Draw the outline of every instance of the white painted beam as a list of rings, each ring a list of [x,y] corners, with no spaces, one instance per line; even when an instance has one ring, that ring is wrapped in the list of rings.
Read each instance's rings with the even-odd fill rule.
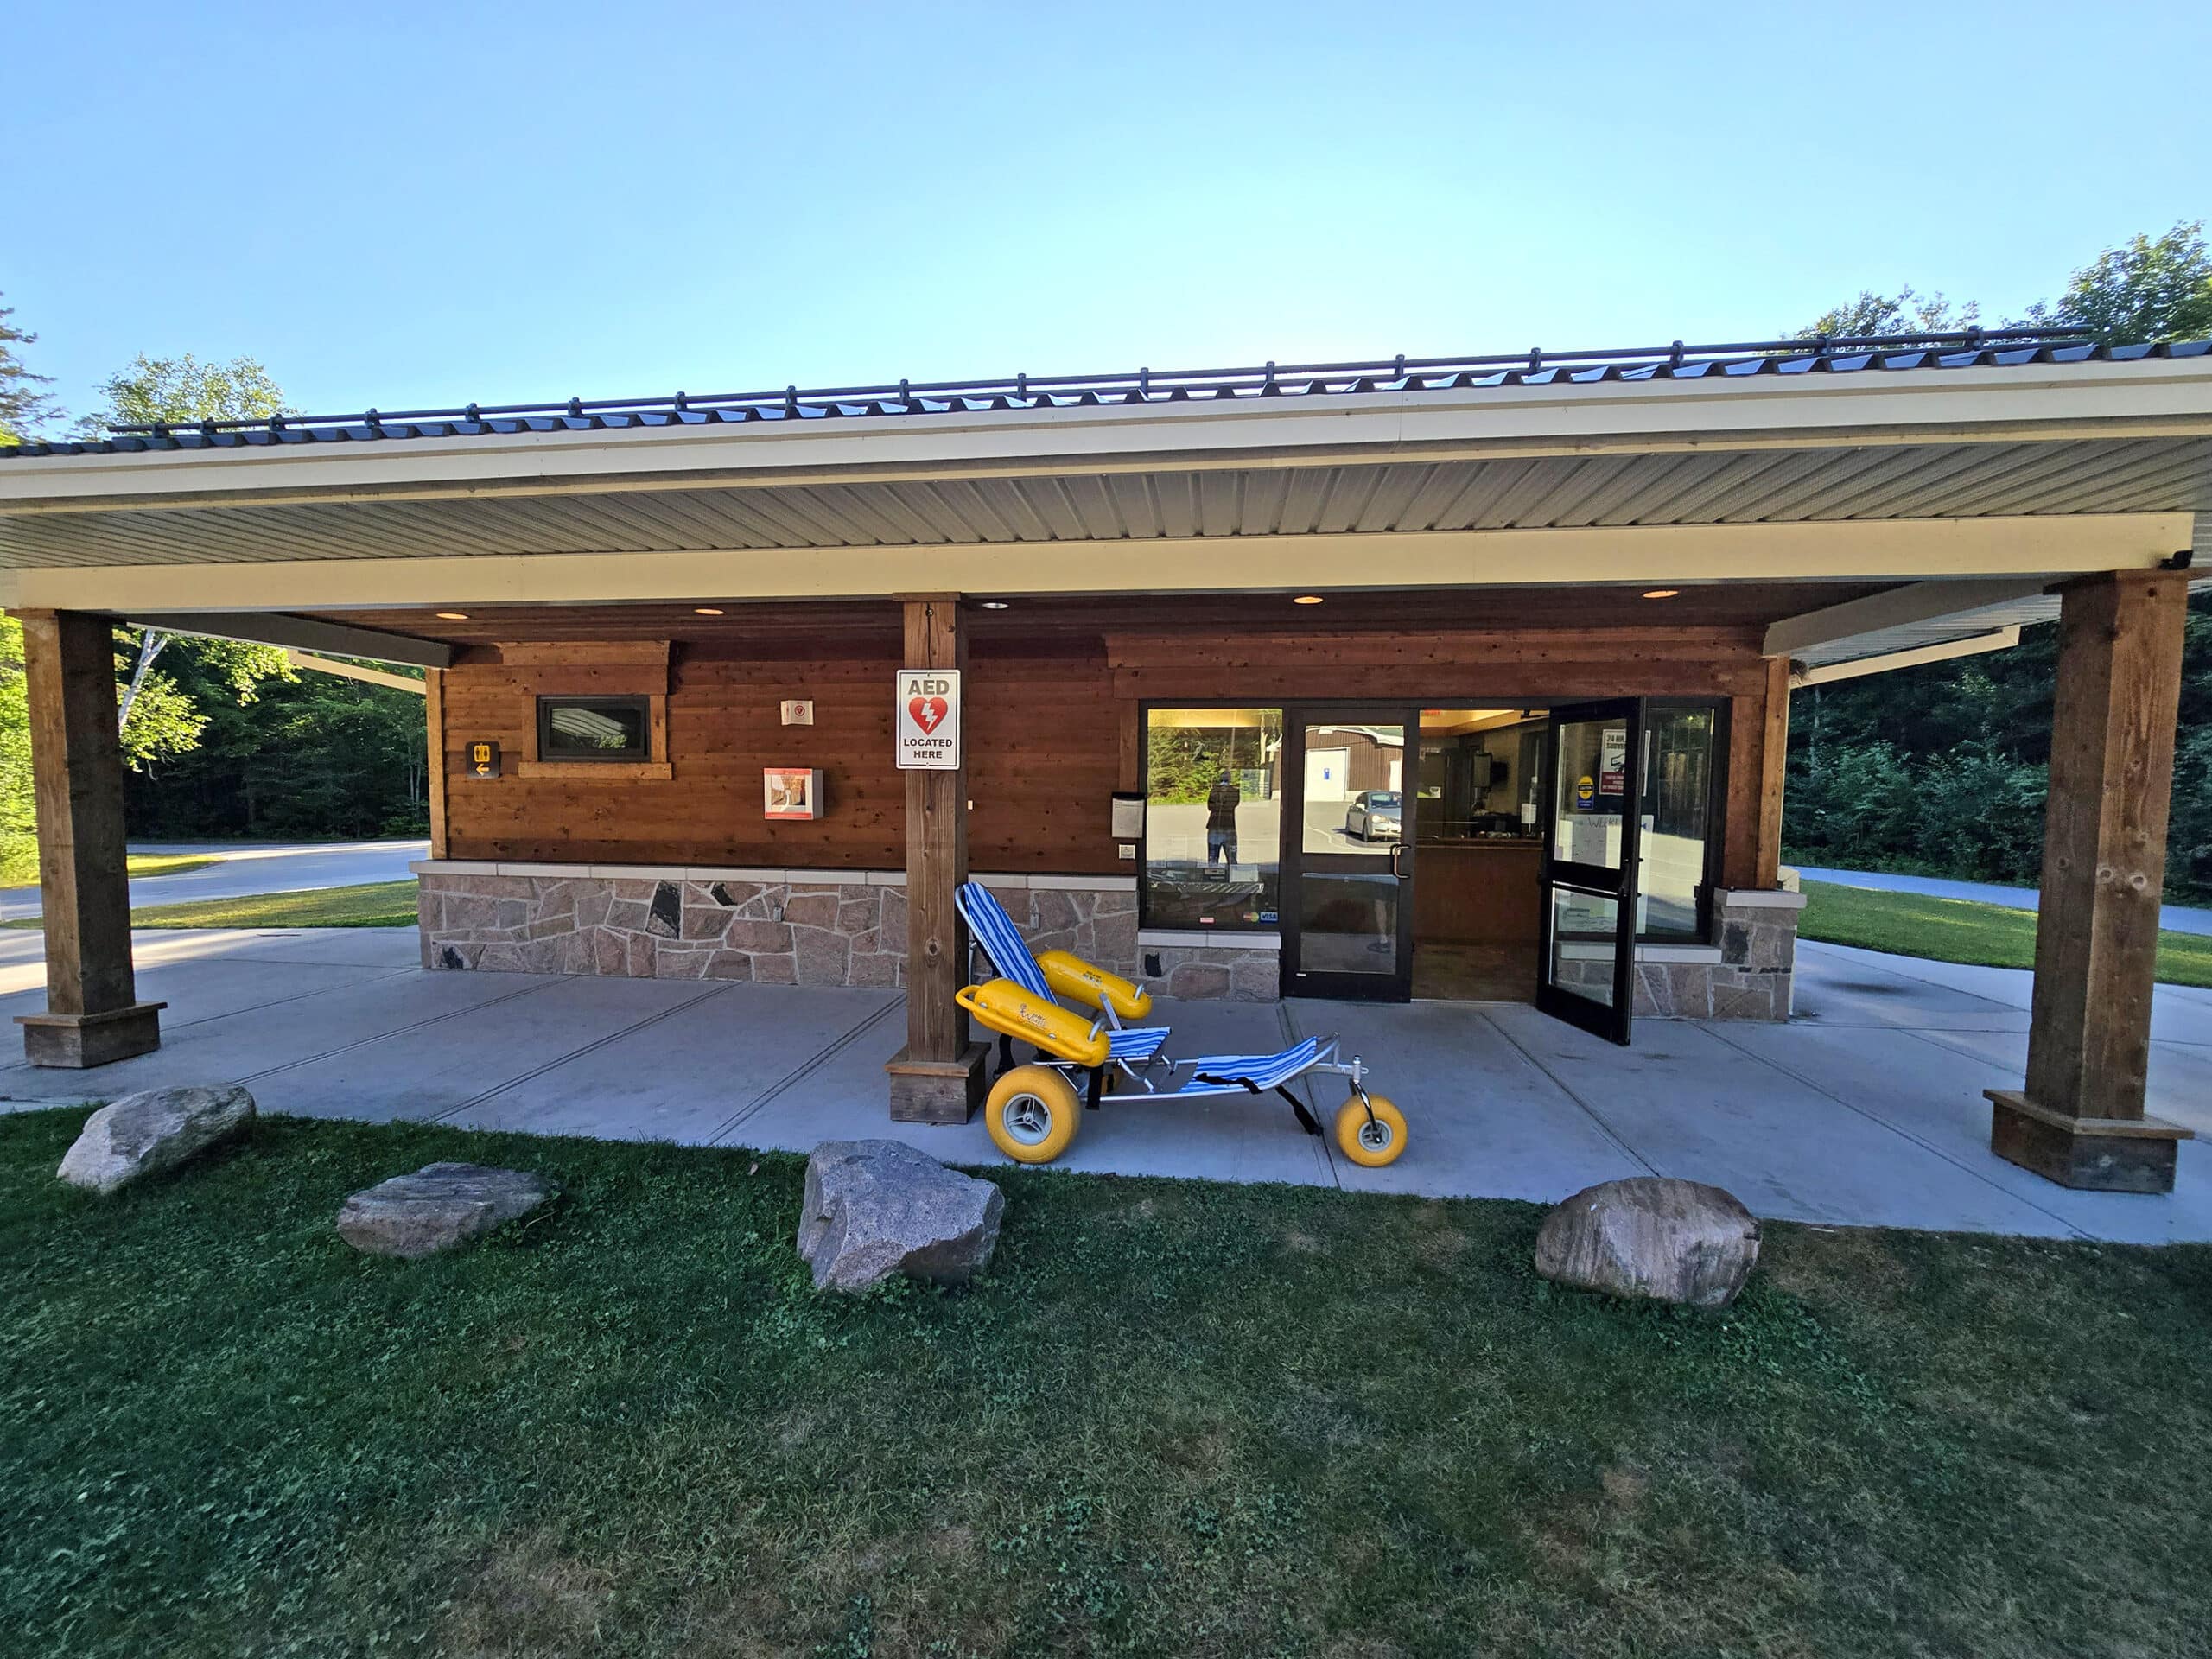
[[[2018,644],[2021,629],[2016,626],[1962,639],[1793,671],[1789,682],[1793,688],[1808,687],[1870,676],[1929,664],[2012,648]]]
[[[427,681],[295,649],[286,649],[287,661],[295,668],[355,680],[426,696]]]
[[[155,597],[149,584],[121,584],[119,594],[135,587],[143,594],[105,604],[73,604],[54,607],[124,612],[129,626],[151,627],[166,632],[308,650],[438,669],[451,665],[455,648],[442,642],[284,614],[279,610],[170,611],[178,597]],[[164,594],[181,596],[196,592],[202,597],[212,597],[202,585],[188,582],[162,584]],[[251,583],[246,583],[232,602],[250,604]],[[266,566],[239,566],[238,570],[248,575]],[[162,573],[182,575],[181,570]]]
[[[1793,657],[1833,642],[1950,617],[2040,595],[2050,584],[2048,577],[2005,576],[1915,582],[1888,591],[1780,620],[1768,626],[1761,652],[1769,657]]]

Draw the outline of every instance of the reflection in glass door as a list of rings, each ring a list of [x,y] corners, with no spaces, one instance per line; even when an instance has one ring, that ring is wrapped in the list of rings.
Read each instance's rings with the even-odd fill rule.
[[[1418,711],[1394,706],[1382,709],[1296,710],[1288,723],[1283,913],[1283,991],[1287,995],[1405,1001],[1410,997],[1412,953],[1410,891],[1414,847],[1406,791],[1415,780],[1409,775],[1409,739],[1418,740]]]
[[[1630,1039],[1633,998],[1641,781],[1641,706],[1635,699],[1554,708],[1546,756],[1542,934],[1537,1001],[1543,1010],[1624,1046]]]

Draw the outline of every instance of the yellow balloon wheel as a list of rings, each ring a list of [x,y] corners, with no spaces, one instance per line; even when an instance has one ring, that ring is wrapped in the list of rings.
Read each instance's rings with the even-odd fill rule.
[[[1007,1157],[1023,1164],[1045,1164],[1055,1159],[1072,1142],[1083,1109],[1076,1089],[1063,1073],[1039,1064],[1016,1067],[1000,1077],[990,1091],[986,1108],[986,1127],[995,1144]]]
[[[1391,1101],[1379,1095],[1369,1094],[1363,1102],[1357,1093],[1347,1100],[1336,1116],[1334,1127],[1337,1148],[1353,1163],[1365,1167],[1380,1167],[1394,1162],[1403,1153],[1408,1135],[1405,1116]]]

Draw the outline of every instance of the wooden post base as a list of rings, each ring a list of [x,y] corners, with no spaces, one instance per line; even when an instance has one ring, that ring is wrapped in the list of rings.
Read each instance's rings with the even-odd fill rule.
[[[1992,1149],[1999,1156],[2059,1185],[2079,1190],[2170,1194],[2175,1184],[2177,1142],[2195,1136],[2189,1128],[2157,1118],[2077,1118],[2039,1106],[2015,1090],[1985,1090],[1993,1105]]]
[[[950,1060],[916,1060],[904,1048],[885,1065],[890,1079],[890,1117],[893,1122],[962,1125],[970,1119],[985,1097],[988,1047],[981,1043],[969,1043],[958,1058]]]
[[[44,1067],[83,1069],[99,1066],[154,1051],[160,1046],[158,1012],[166,1006],[164,1001],[135,1003],[122,1008],[86,1014],[42,1013],[15,1017],[22,1027],[25,1055],[30,1064]]]

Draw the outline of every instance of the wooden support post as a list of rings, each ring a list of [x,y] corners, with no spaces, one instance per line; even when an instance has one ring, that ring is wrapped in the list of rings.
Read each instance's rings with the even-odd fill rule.
[[[967,760],[964,729],[958,770],[909,770],[905,772],[908,955],[906,976],[908,1042],[886,1066],[890,1078],[890,1115],[894,1121],[956,1124],[968,1121],[982,1100],[987,1047],[971,1040],[969,1019],[953,999],[966,976],[966,933],[954,899],[957,887],[967,879]],[[905,667],[965,670],[966,644],[957,594],[904,595]]]
[[[448,782],[443,710],[444,671],[435,668],[424,669],[424,690],[426,707],[426,775],[429,829],[429,857],[434,860],[446,859],[448,844],[447,805]]]
[[[1758,824],[1754,886],[1762,892],[1779,887],[1790,695],[1789,659],[1781,657],[1768,660],[1768,681],[1763,714],[1763,735],[1757,816]]]
[[[19,612],[23,631],[25,678],[40,857],[48,996],[45,1013],[18,1016],[29,1061],[38,1065],[75,1068],[95,1066],[151,1051],[159,1046],[158,1002],[137,1001],[130,931],[124,799],[111,625],[106,619],[76,613]]]
[[[2104,1191],[2170,1192],[2176,1175],[2176,1143],[2191,1132],[2145,1115],[2151,1018],[2180,682],[2187,578],[2178,573],[2134,571],[2085,578],[2066,588],[2063,601],[2030,1040],[2024,1090],[1986,1090],[1993,1104],[1992,1145],[1999,1155],[2066,1186]]]

